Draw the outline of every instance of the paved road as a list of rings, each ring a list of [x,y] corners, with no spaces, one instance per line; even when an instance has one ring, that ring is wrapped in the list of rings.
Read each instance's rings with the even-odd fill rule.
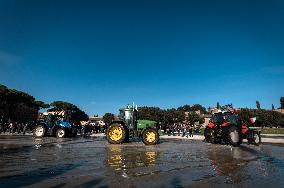
[[[145,146],[139,142],[130,143],[123,145],[109,145],[103,137],[80,137],[69,139],[57,139],[53,138],[35,139],[30,136],[0,136],[0,188],[11,187],[144,187],[232,187],[284,187],[284,149],[283,145],[261,145],[260,147],[243,145],[242,147],[234,148],[224,145],[213,145],[195,140],[167,139],[161,139],[161,143],[156,146]]]

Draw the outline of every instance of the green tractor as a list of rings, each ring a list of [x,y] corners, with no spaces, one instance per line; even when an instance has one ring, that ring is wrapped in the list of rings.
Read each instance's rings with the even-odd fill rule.
[[[136,137],[142,138],[143,143],[146,145],[153,145],[157,144],[159,140],[159,136],[158,131],[156,128],[157,124],[155,121],[147,120],[137,120],[137,118],[138,112],[137,107],[131,106],[128,105],[125,109],[120,109],[119,120],[116,120],[111,123],[108,127],[106,131],[106,136],[109,143],[114,144],[119,144],[123,143],[128,142],[133,138],[138,138]]]

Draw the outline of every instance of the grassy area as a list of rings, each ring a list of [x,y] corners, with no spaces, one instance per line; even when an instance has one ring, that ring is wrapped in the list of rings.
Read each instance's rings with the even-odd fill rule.
[[[261,130],[261,134],[284,134],[284,128],[264,128],[262,129]],[[204,133],[205,128],[200,128],[200,132],[199,134],[203,135]],[[159,130],[160,135],[164,135],[164,133],[163,133],[160,131]]]
[[[284,128],[263,128],[262,130],[261,128],[261,133],[264,134],[284,134]]]
[[[204,135],[204,132],[205,128],[200,128],[200,134]]]
[[[284,128],[264,128],[262,129],[261,130],[261,134],[284,134]],[[201,134],[204,134],[204,128],[200,128]]]

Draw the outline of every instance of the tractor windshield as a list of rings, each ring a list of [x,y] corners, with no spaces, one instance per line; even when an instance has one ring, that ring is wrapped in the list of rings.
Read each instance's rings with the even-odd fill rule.
[[[134,119],[133,118],[133,111],[131,110],[125,109],[121,109],[119,114],[119,118],[126,121]]]
[[[125,120],[131,120],[133,117],[133,111],[131,110],[125,110]]]
[[[237,117],[235,114],[226,114],[226,118],[230,123],[235,125],[239,125],[240,122],[239,121],[238,115]]]
[[[222,124],[224,120],[223,117],[222,113],[216,113],[212,115],[212,122],[218,124]]]

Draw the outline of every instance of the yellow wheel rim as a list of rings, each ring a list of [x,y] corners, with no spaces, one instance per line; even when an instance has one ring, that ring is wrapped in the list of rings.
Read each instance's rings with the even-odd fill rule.
[[[116,141],[120,140],[122,137],[122,135],[123,131],[121,127],[112,127],[109,132],[109,137],[111,140]]]
[[[156,139],[156,134],[152,131],[150,131],[146,133],[146,138],[147,142],[151,143],[155,141]]]

